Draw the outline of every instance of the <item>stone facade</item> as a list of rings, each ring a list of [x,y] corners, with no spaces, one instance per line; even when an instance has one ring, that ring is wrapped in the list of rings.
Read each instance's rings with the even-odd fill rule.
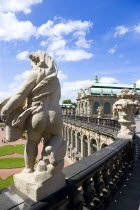
[[[64,121],[63,124],[63,136],[64,138],[67,142],[67,156],[74,162],[83,158],[107,146],[115,141],[115,135],[114,137],[111,133],[101,132],[98,130],[96,131],[95,129],[94,131],[86,128],[80,124],[77,126],[76,124],[72,124]]]
[[[132,85],[111,84],[108,84],[98,83],[98,78],[96,77],[94,82],[92,86],[85,89],[81,89],[79,93],[78,92],[77,102],[76,115],[83,116],[94,117],[98,117],[98,110],[97,110],[99,106],[103,108],[102,117],[105,118],[112,118],[113,116],[113,105],[117,100],[117,94],[119,94],[120,93],[122,89],[135,90],[136,90],[137,94],[137,100],[140,101],[140,87],[136,87],[136,84]]]

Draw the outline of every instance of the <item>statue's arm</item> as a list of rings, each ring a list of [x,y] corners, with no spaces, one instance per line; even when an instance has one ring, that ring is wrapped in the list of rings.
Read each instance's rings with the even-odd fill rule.
[[[36,71],[32,71],[28,77],[21,86],[15,95],[14,94],[2,109],[1,114],[3,119],[4,118],[5,120],[5,115],[8,115],[14,111],[22,105],[24,101],[28,96],[30,92],[34,87],[36,83],[37,73]]]

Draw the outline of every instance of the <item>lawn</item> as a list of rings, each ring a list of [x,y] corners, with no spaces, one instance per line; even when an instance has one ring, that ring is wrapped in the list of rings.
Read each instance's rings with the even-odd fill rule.
[[[5,125],[5,123],[0,123],[0,127],[4,127]]]
[[[10,176],[3,180],[4,179],[0,178],[0,189],[6,188],[6,187],[11,185],[14,184],[13,175]]]
[[[18,158],[14,157],[16,158],[4,158],[0,159],[0,169],[17,168],[24,167],[25,166],[24,159],[25,158]]]
[[[18,145],[13,146],[15,145],[7,145],[0,147],[0,156],[9,155],[16,153],[20,154],[24,154],[24,145],[20,144],[16,144]]]

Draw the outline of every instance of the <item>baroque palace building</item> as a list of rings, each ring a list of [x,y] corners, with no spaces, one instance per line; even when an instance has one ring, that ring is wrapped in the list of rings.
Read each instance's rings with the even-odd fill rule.
[[[136,87],[136,86],[135,82],[133,85],[117,84],[113,84],[99,83],[98,81],[98,77],[96,76],[94,80],[94,81],[93,85],[85,89],[81,89],[81,90],[78,94],[77,100],[77,104],[76,115],[81,116],[93,117],[97,117],[98,115],[98,108],[99,106],[102,111],[102,116],[100,117],[107,118],[112,118],[113,112],[113,104],[116,102],[117,98],[117,94],[121,92],[122,89],[136,90],[137,92],[137,100],[139,100],[140,102],[140,86]]]

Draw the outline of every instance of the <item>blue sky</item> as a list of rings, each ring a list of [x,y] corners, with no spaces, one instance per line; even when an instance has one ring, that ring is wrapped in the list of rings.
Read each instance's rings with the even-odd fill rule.
[[[57,63],[62,89],[62,100],[70,98],[74,101],[80,88],[84,88],[92,84],[96,74],[100,82],[109,83],[115,83],[132,84],[135,82],[140,85],[140,11],[140,0],[134,0],[86,0],[28,0],[24,1],[16,0],[0,0],[0,7],[0,82],[1,86],[0,95],[0,100],[2,100],[15,92],[28,74],[31,69],[28,57],[29,53],[39,50],[39,49],[50,53]]]

